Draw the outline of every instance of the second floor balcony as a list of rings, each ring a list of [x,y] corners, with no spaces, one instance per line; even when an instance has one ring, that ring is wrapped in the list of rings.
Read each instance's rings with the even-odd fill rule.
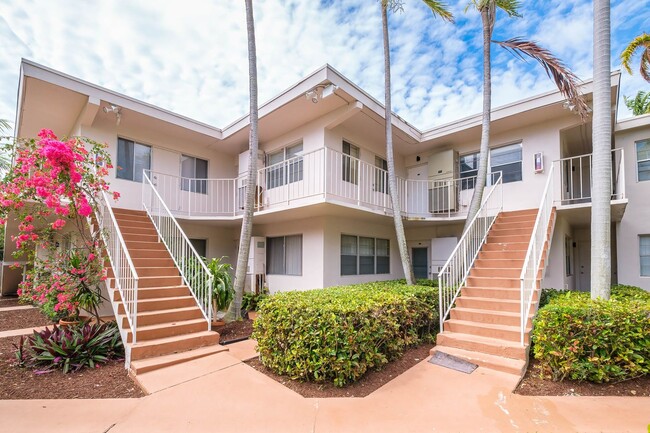
[[[332,203],[384,215],[392,215],[392,207],[388,191],[388,176],[387,171],[370,163],[328,148],[321,148],[260,169],[257,174],[257,190],[255,196],[255,213],[261,214],[321,203]],[[154,172],[149,172],[152,183],[173,214],[178,218],[203,220],[214,219],[218,220],[239,219],[243,213],[247,186],[247,176],[219,179],[195,179]],[[440,180],[423,180],[398,177],[397,182],[402,214],[406,219],[436,221],[465,220],[477,177]],[[591,154],[555,161],[556,188],[554,200],[559,209],[589,207],[591,200]],[[625,190],[622,149],[614,149],[612,153],[613,181],[612,203],[625,199]],[[503,201],[506,208],[517,209],[517,198],[506,196]],[[493,173],[488,176],[487,192],[502,174]],[[508,188],[499,184],[496,188]]]

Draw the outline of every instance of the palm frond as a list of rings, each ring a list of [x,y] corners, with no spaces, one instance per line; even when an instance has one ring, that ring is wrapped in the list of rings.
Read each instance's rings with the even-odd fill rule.
[[[627,107],[632,111],[632,114],[636,116],[650,113],[650,92],[639,91],[634,98],[624,96],[624,102]]]
[[[436,0],[422,0],[425,5],[427,5],[432,12],[434,17],[438,16],[445,21],[454,23],[454,18],[452,13],[448,10],[448,6],[444,3]]]
[[[11,125],[8,121],[4,119],[0,119],[0,133],[4,133],[10,130],[11,129]]]
[[[588,118],[589,108],[579,88],[579,79],[561,60],[556,57],[548,50],[540,46],[534,42],[524,40],[520,38],[513,38],[505,41],[492,41],[503,47],[516,56],[525,61],[527,56],[535,60],[541,64],[547,74],[555,83],[562,95],[576,107],[576,111],[584,122]]]
[[[631,63],[633,57],[637,49],[641,48],[643,51],[641,58],[641,72],[644,78],[648,81],[650,81],[650,77],[648,75],[648,71],[650,59],[650,34],[643,33],[632,40],[628,46],[623,51],[620,56],[623,68],[630,74],[632,74]]]
[[[493,0],[496,7],[502,10],[507,13],[511,17],[521,17],[521,14],[519,13],[519,9],[521,5],[520,1],[516,0]]]

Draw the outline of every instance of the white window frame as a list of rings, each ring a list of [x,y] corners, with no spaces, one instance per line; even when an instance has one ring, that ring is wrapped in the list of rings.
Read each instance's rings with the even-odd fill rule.
[[[505,183],[513,183],[523,181],[524,174],[523,165],[523,141],[518,141],[489,148],[487,164],[488,168],[487,174],[486,185],[491,185],[493,179],[493,175],[502,170],[492,171],[492,153],[494,150],[517,145],[521,148],[521,160],[509,163],[507,164],[513,164],[519,162],[521,174],[521,179],[516,181],[504,182]],[[463,171],[461,171],[461,158],[473,155],[479,155],[480,159],[480,150],[478,151],[466,153],[459,156],[459,175],[460,179],[470,179],[472,177],[462,178]],[[463,188],[463,190],[469,190],[474,189],[475,185],[471,187]],[[472,171],[478,172],[478,164],[477,169]],[[479,162],[477,158],[477,164]],[[461,187],[462,185],[462,180],[461,181]]]
[[[342,141],[342,158],[341,163],[342,181],[348,182],[358,186],[359,183],[360,159],[361,154],[360,147],[355,145],[348,140],[344,139]],[[349,147],[349,153],[346,153],[345,148],[346,143]]]
[[[303,234],[293,234],[295,235],[275,236],[270,236],[266,237],[265,242],[266,242],[267,258],[266,256],[267,264],[266,269],[267,275],[299,276],[303,276],[303,262],[304,264],[303,256],[304,252],[303,243]],[[287,258],[286,239],[289,238],[300,238],[300,272],[291,274],[287,273],[286,256]],[[270,254],[270,244],[272,239],[282,239],[283,245],[283,256],[282,258],[284,271],[280,273],[271,273],[270,270],[271,269],[270,262],[271,261]]]
[[[341,233],[340,238],[340,244],[339,253],[340,261],[339,272],[341,277],[367,275],[390,275],[390,239],[382,238],[377,238],[370,236],[350,235],[352,234]],[[344,255],[342,250],[343,246],[343,236],[357,239],[356,240],[356,256],[356,269],[355,273],[350,273],[344,274],[342,268],[343,264],[341,259]],[[360,253],[360,238],[373,239],[373,258],[374,262],[373,266],[374,268],[372,273],[361,273],[361,257],[371,257],[369,256],[362,256]],[[378,257],[388,257],[388,267],[386,272],[378,272]],[[388,256],[378,254],[377,241],[386,241],[388,248]],[[354,257],[350,254],[345,254],[345,256]]]
[[[639,267],[640,277],[642,277],[646,278],[650,277],[650,271],[648,274],[644,274],[643,271],[642,259],[645,257],[650,257],[650,253],[649,255],[642,255],[642,250],[641,252],[642,244],[642,239],[648,239],[648,242],[650,242],[650,234],[642,234],[640,235],[639,236]]]
[[[645,162],[650,162],[650,157],[646,159],[639,159],[639,154],[638,145],[641,143],[647,143],[648,146],[650,146],[650,139],[645,139],[641,140],[635,141],[635,145],[636,165],[636,170],[637,182],[643,182],[650,181],[650,177],[649,179],[639,179],[639,164]]]
[[[302,140],[267,154],[266,159],[267,170],[266,171],[266,185],[269,190],[304,180],[303,161],[304,144]],[[281,154],[282,159],[272,164],[270,162],[272,157]],[[299,150],[289,157],[289,151],[300,146]],[[292,161],[287,163],[288,159]],[[273,164],[274,168],[268,168],[272,166]],[[273,176],[277,173],[277,176]]]
[[[149,148],[149,166],[147,170],[150,172],[152,170],[153,162],[153,151],[154,147],[151,145],[142,143],[132,139],[121,136],[117,136],[116,159],[115,157],[116,165],[116,179],[140,183],[143,181],[135,179],[137,178],[135,167],[135,150],[136,146],[141,146]],[[120,141],[129,142],[133,143],[133,159],[132,163],[133,167],[132,177],[120,177],[120,172],[121,172],[119,164],[119,153]]]
[[[379,156],[375,155],[375,168],[373,190],[381,193],[388,194],[388,176],[387,172],[388,168],[388,164],[387,160]]]
[[[181,190],[196,193],[207,194],[207,181],[209,170],[209,160],[202,158],[185,154],[181,154],[180,157],[179,167],[181,180]],[[193,173],[192,177],[184,176],[182,171],[183,167],[183,158],[193,160]],[[197,170],[196,167],[198,159],[206,163],[206,178],[197,178],[196,175]]]

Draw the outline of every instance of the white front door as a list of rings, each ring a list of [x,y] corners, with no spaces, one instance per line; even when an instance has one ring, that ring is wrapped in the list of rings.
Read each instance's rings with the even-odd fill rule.
[[[578,286],[578,290],[583,291],[591,291],[591,276],[590,272],[591,260],[591,245],[590,241],[577,242],[577,256]]]

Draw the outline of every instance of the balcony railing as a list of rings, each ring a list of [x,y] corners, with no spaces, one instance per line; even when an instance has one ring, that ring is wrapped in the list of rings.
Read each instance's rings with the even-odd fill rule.
[[[556,170],[561,175],[561,189],[559,197],[555,199],[563,205],[571,205],[591,202],[592,178],[593,173],[592,154],[586,154],[579,156],[564,158],[554,162],[558,166]],[[619,200],[625,198],[624,151],[622,148],[612,149],[612,200]]]
[[[381,213],[392,213],[392,207],[388,193],[388,175],[386,171],[360,159],[329,149],[321,148],[257,170],[257,192],[255,199],[255,210],[259,212],[275,210],[308,203],[327,201],[342,203]],[[193,179],[151,171],[150,176],[152,183],[171,211],[176,217],[217,218],[236,217],[243,214],[247,185],[246,176],[228,179]],[[398,178],[398,186],[403,216],[414,219],[461,218],[466,215],[473,191],[474,177],[459,179],[437,180],[421,180]],[[497,173],[492,176],[490,186],[499,177]]]

